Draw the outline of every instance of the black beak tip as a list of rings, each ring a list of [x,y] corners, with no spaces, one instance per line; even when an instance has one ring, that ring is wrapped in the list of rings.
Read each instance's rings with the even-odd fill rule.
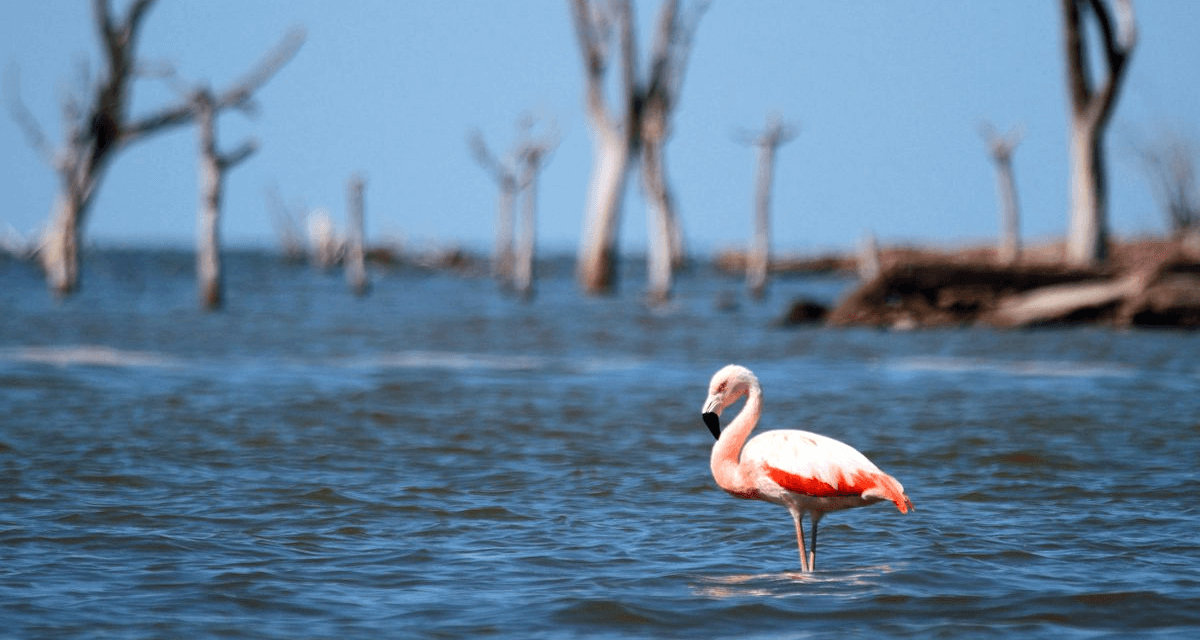
[[[718,415],[713,412],[706,412],[702,414],[702,418],[705,424],[713,435],[714,439],[719,439],[720,435],[720,420]]]

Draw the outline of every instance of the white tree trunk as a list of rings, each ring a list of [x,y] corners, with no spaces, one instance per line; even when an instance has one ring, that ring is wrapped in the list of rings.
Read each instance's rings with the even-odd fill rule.
[[[364,195],[365,181],[359,176],[353,176],[348,183],[347,221],[347,243],[345,261],[345,272],[348,284],[355,295],[362,296],[368,293],[370,286],[365,267],[365,236]]]
[[[623,132],[610,129],[606,125],[593,121],[593,130],[597,132],[596,155],[587,200],[587,225],[582,238],[577,268],[577,278],[582,288],[589,293],[602,293],[610,290],[615,285],[618,233],[622,206],[630,167],[631,150]]]
[[[512,282],[514,265],[513,233],[514,219],[513,211],[515,203],[516,189],[515,180],[502,178],[497,202],[495,247],[493,252],[492,267],[493,276],[503,286],[507,286]]]
[[[663,146],[661,140],[644,143],[642,155],[643,186],[647,200],[647,256],[648,298],[653,303],[662,303],[669,299],[672,287],[674,261],[677,254],[674,244],[677,236],[674,209],[666,181],[663,160]]]
[[[1071,191],[1069,225],[1066,253],[1068,264],[1079,267],[1094,267],[1105,259],[1107,248],[1107,216],[1103,165],[1095,126],[1086,120],[1076,118],[1072,124],[1071,143],[1070,185]]]
[[[765,294],[768,275],[770,255],[770,198],[772,185],[775,144],[764,142],[759,145],[759,154],[755,200],[755,232],[751,248],[747,255],[747,284],[750,294],[756,298],[762,298]]]
[[[75,205],[76,200],[68,193],[63,192],[56,196],[51,225],[42,237],[39,258],[45,273],[49,287],[56,295],[65,296],[75,292],[79,286],[79,247],[80,225],[78,221],[78,209]]]
[[[1064,18],[1064,35],[1071,130],[1071,196],[1066,254],[1068,263],[1077,267],[1094,267],[1106,258],[1108,233],[1103,136],[1114,107],[1122,81],[1128,70],[1128,61],[1138,39],[1131,0],[1117,0],[1115,17],[1100,0],[1061,0]],[[1102,60],[1107,73],[1101,82],[1093,84],[1088,62],[1092,54],[1087,48],[1088,33],[1100,33]],[[1083,24],[1085,16],[1091,16],[1097,27],[1093,32]]]
[[[539,170],[537,158],[526,159],[524,170],[525,174],[521,182],[524,195],[520,233],[513,268],[513,285],[517,294],[525,299],[532,299],[534,293],[537,223],[537,175]]]
[[[197,246],[197,274],[201,307],[209,310],[220,308],[223,303],[223,279],[220,252],[219,226],[223,183],[223,172],[216,157],[204,153],[201,158],[200,179],[201,203],[199,212]]]
[[[1020,253],[1019,211],[1014,177],[1010,157],[997,162],[997,182],[1001,211],[1001,239],[997,249],[998,261],[1003,264],[1010,265],[1016,262]]]

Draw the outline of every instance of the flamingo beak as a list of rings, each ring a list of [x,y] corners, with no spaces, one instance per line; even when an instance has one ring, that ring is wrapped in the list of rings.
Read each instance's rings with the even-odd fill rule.
[[[714,438],[719,440],[720,434],[720,420],[718,414],[714,412],[706,412],[702,414],[702,419],[712,434]]]
[[[720,435],[720,425],[719,414],[723,407],[720,395],[712,395],[706,401],[702,409],[702,419],[714,437],[714,439],[719,439]]]

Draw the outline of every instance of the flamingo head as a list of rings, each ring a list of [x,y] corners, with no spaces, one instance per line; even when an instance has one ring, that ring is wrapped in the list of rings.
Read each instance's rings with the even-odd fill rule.
[[[743,366],[731,364],[724,367],[715,374],[709,384],[709,394],[702,408],[702,419],[716,440],[720,435],[720,415],[723,410],[746,394],[753,388],[759,388],[759,382],[752,372]]]

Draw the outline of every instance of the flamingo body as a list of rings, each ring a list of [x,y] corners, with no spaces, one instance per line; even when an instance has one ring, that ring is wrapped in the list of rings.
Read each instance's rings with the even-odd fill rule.
[[[881,470],[856,449],[835,439],[806,431],[794,430],[769,430],[747,441],[762,412],[762,392],[756,377],[745,367],[730,365],[714,374],[703,410],[705,421],[716,439],[712,452],[711,468],[718,485],[733,496],[767,501],[787,507],[795,522],[802,569],[809,572],[815,568],[817,523],[824,513],[871,504],[884,500],[892,501],[902,514],[913,506],[899,481]],[[719,428],[719,415],[722,410],[745,395],[747,403],[725,430]],[[802,519],[803,513],[809,513],[812,526],[812,549],[806,553]]]

